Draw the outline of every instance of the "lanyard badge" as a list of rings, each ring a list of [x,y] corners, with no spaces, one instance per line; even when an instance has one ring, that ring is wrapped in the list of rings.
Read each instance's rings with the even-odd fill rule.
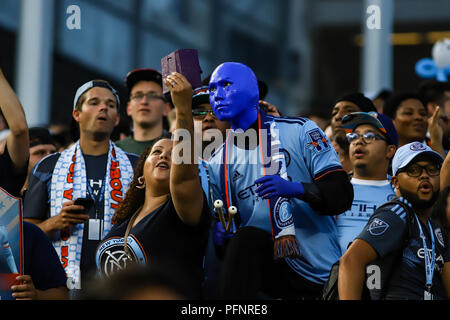
[[[101,190],[99,191],[98,196],[96,196],[89,182],[87,184],[87,189],[90,196],[94,201],[95,213],[95,218],[90,218],[88,226],[88,239],[97,241],[103,239],[104,227],[104,221],[98,217],[99,211],[104,197],[105,187],[105,181],[106,181],[105,177],[101,183]]]
[[[430,230],[431,244],[431,254],[428,249],[425,236],[423,232],[421,224],[419,220],[416,215],[415,217],[418,225],[423,245],[424,253],[425,272],[426,278],[426,287],[424,291],[424,300],[433,300],[433,297],[431,293],[432,284],[434,272],[435,264],[435,242],[434,238],[433,231],[430,221],[428,219],[428,226]]]

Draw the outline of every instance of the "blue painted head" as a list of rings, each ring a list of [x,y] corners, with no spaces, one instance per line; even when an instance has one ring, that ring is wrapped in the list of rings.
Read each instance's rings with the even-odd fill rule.
[[[259,92],[257,79],[253,71],[247,66],[241,63],[227,62],[218,66],[211,75],[209,86],[210,96],[209,95],[210,103],[215,114],[220,121],[228,121],[233,129],[240,128],[244,130],[248,129],[257,118],[259,98]]]

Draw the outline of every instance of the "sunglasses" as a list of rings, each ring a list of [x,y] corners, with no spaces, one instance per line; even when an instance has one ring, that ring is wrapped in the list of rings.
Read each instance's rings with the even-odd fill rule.
[[[193,110],[192,113],[193,118],[196,120],[203,120],[206,116],[208,114],[215,119],[218,119],[212,110]]]

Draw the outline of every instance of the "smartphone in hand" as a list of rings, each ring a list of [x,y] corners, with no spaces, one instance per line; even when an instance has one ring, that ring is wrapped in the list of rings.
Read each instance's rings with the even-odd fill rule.
[[[76,205],[80,205],[84,207],[85,209],[86,214],[94,204],[94,203],[93,199],[89,198],[77,198],[74,203]]]

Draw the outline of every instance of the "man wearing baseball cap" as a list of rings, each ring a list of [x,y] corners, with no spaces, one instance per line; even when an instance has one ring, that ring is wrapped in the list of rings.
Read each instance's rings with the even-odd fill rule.
[[[139,158],[135,155],[126,153],[114,144],[110,139],[113,129],[119,122],[119,98],[117,92],[106,80],[93,80],[82,85],[76,92],[73,104],[73,117],[80,127],[80,139],[68,149],[49,155],[36,164],[30,177],[28,190],[24,199],[24,219],[37,225],[50,237],[68,278],[67,285],[69,289],[81,289],[84,282],[96,269],[95,262],[95,252],[98,244],[111,227],[111,219],[122,200],[133,177],[133,168]],[[83,206],[74,201],[79,198],[88,198]],[[91,199],[90,205],[85,204]]]
[[[341,163],[344,169],[348,172],[351,170],[351,165],[348,152],[349,145],[346,136],[346,132],[342,125],[342,118],[346,115],[353,112],[376,112],[376,108],[372,101],[359,92],[353,92],[355,93],[345,94],[337,99],[333,107],[331,117],[331,124],[333,144],[338,154]]]
[[[56,148],[55,143],[52,136],[50,132],[47,128],[41,127],[34,127],[29,129],[29,142],[30,140],[29,148],[29,152],[30,156],[28,165],[27,176],[26,180],[23,187],[22,186],[21,195],[24,196],[26,191],[28,187],[29,177],[35,165],[43,158],[52,153],[56,152]]]
[[[129,94],[129,100],[126,111],[132,120],[132,134],[128,137],[115,143],[125,151],[140,155],[147,147],[151,147],[161,137],[170,135],[163,129],[163,118],[167,116],[170,111],[170,104],[163,93],[162,82],[162,77],[159,71],[150,68],[138,69],[132,71],[127,74],[125,83]]]
[[[346,131],[349,144],[349,156],[352,166],[352,177],[351,181],[354,191],[354,197],[352,207],[341,215],[337,216],[337,223],[338,237],[342,253],[346,251],[348,246],[361,231],[375,210],[381,205],[396,196],[388,176],[388,171],[390,162],[395,153],[398,142],[398,136],[392,121],[387,116],[373,112],[368,113],[362,112],[354,112],[343,117],[342,124]]]
[[[394,156],[392,166],[393,175],[392,180],[399,197],[377,209],[359,235],[340,260],[339,281],[338,286],[340,299],[360,299],[362,290],[365,280],[365,270],[367,265],[377,260],[381,268],[378,272],[378,283],[387,277],[388,281],[382,286],[382,299],[437,300],[448,299],[450,295],[450,255],[448,243],[448,235],[442,226],[430,218],[432,207],[439,193],[440,168],[443,160],[441,156],[426,145],[419,142],[412,142],[399,148]],[[390,264],[390,272],[386,268],[388,260],[396,262]]]

